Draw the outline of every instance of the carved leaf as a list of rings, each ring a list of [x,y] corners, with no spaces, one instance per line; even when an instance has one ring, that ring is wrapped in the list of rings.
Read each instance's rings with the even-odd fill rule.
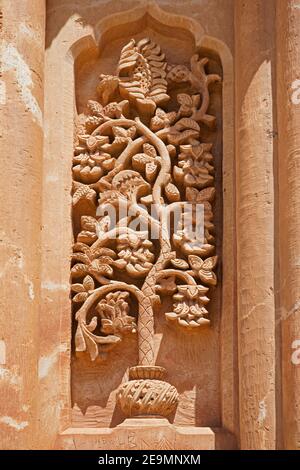
[[[103,121],[104,120],[102,117],[98,117],[93,115],[86,118],[85,125],[87,132],[91,132],[95,130],[95,128],[99,126]]]
[[[168,135],[168,140],[170,144],[176,145],[180,145],[185,143],[190,139],[194,139],[198,137],[199,132],[194,130],[186,130],[181,132],[174,130],[172,130]]]
[[[87,105],[88,107],[88,108],[94,116],[103,117],[103,112],[102,114],[103,109],[102,105],[98,102],[97,101],[89,100]]]
[[[148,143],[145,143],[143,146],[144,153],[149,156],[153,158],[155,158],[157,155],[156,150],[154,146]]]
[[[71,255],[72,260],[78,261],[82,263],[87,264],[89,263],[89,258],[86,254],[80,253],[75,253]]]
[[[212,271],[216,265],[218,257],[216,256],[208,258],[203,261],[200,257],[193,255],[189,255],[188,257],[190,265],[195,272],[199,277],[201,281],[210,285],[216,285],[217,279],[215,273]]]
[[[111,265],[113,263],[113,259],[109,256],[107,256],[103,255],[98,258],[99,263]]]
[[[205,270],[201,269],[199,272],[199,276],[201,281],[210,285],[216,285],[217,283],[217,279],[216,274],[212,271]]]
[[[165,317],[170,320],[176,320],[178,317],[176,313],[174,312],[167,312],[166,314],[165,312]]]
[[[123,128],[118,126],[114,126],[112,129],[115,136],[118,137],[127,137],[127,130]]]
[[[123,170],[118,173],[113,179],[112,183],[113,187],[120,191],[124,195],[130,199],[133,195],[140,193],[145,193],[149,189],[149,185],[138,172],[133,171],[129,170]]]
[[[74,252],[82,252],[88,254],[90,253],[90,248],[85,244],[80,242],[73,244],[73,248]]]
[[[74,296],[72,300],[74,301],[72,302],[80,303],[84,302],[88,297],[88,296],[87,292],[81,292],[79,293],[78,293]]]
[[[205,260],[204,261],[201,269],[208,270],[214,269],[217,263],[218,257],[216,256],[208,258]]]
[[[76,283],[71,285],[71,290],[74,292],[81,293],[79,292],[84,292],[85,290],[83,285],[78,283]]]
[[[114,126],[112,129],[115,137],[118,138],[124,138],[126,142],[126,140],[131,139],[135,136],[136,130],[137,129],[133,126],[128,129],[124,129],[124,128],[118,126]]]
[[[73,196],[73,204],[74,206],[78,204],[81,200],[85,199],[89,201],[94,207],[96,204],[96,192],[92,189],[90,189],[88,185],[78,183],[77,182],[78,186]]]
[[[193,102],[191,96],[187,94],[183,93],[177,95],[177,100],[179,104],[188,106],[192,106],[193,104]]]
[[[97,358],[98,354],[98,348],[97,344],[93,338],[90,335],[86,334],[84,336],[87,348],[90,355],[91,360],[93,361]]]
[[[87,265],[78,263],[79,264],[76,264],[72,267],[71,272],[74,277],[79,277],[84,275],[88,273],[88,267]]]
[[[197,171],[197,168],[194,172],[192,168],[190,172],[186,173],[184,177],[184,184],[187,186],[195,186],[200,188],[204,187],[213,183],[214,179],[214,177],[208,174],[208,172],[204,170],[205,171]]]
[[[152,162],[148,163],[147,162],[145,169],[145,173],[147,181],[150,182],[154,181],[155,178],[157,173],[157,164]]]
[[[175,185],[171,183],[168,183],[165,188],[165,192],[167,197],[170,202],[175,202],[180,200],[180,195],[179,191]]]
[[[92,332],[96,329],[98,320],[96,316],[94,316],[91,321],[88,325],[86,325],[87,330],[91,332]]]
[[[104,247],[100,247],[102,248],[92,249],[92,250],[94,257],[101,256],[106,256],[111,258],[112,259],[116,258],[116,253],[112,250],[110,248]]]
[[[115,261],[114,262],[114,266],[115,266],[120,269],[124,269],[126,267],[127,263],[124,259],[119,259]]]
[[[184,270],[189,268],[189,264],[184,260],[180,259],[172,259],[171,262],[172,264],[175,268]]]
[[[187,201],[197,203],[203,203],[206,201],[211,201],[214,199],[215,193],[215,188],[213,187],[209,187],[204,189],[200,191],[195,188],[191,187],[187,187],[189,188],[186,188],[186,195]]]
[[[94,217],[88,216],[82,216],[81,219],[81,225],[83,229],[91,232],[95,232],[96,228],[97,221]]]
[[[95,286],[94,281],[92,277],[88,275],[84,278],[83,283],[84,288],[86,291],[93,290]]]
[[[113,272],[113,268],[110,265],[106,264],[101,264],[103,263],[99,260],[94,260],[93,262],[92,260],[91,266],[89,270],[90,272],[107,276],[112,276]]]
[[[122,193],[116,190],[108,190],[100,194],[100,203],[108,203],[113,204],[117,202],[125,201],[126,203],[126,199]]]
[[[151,120],[150,126],[153,131],[157,131],[164,128],[169,127],[175,120],[177,116],[177,113],[175,112],[166,113],[165,111],[159,108],[156,111],[155,115]]]
[[[196,131],[200,131],[200,127],[198,123],[194,120],[190,118],[185,117],[183,118],[182,118],[174,125],[175,129],[180,131],[183,130],[188,129]]]
[[[76,351],[81,352],[86,351],[86,344],[83,332],[81,326],[80,322],[77,327],[76,333],[75,336],[75,343]]]
[[[158,118],[162,119],[166,118],[167,114],[163,109],[159,108],[157,108],[156,113],[155,113]]]
[[[87,244],[91,244],[97,240],[97,236],[96,233],[84,230],[80,232],[77,237],[78,242],[81,242]]]
[[[148,155],[144,153],[140,153],[133,156],[132,161],[132,163],[134,170],[141,171],[143,171],[147,163],[152,163],[152,158]]]
[[[197,270],[201,269],[201,268],[203,264],[203,260],[199,257],[195,255],[189,255],[188,258],[190,265],[193,268],[191,269]]]

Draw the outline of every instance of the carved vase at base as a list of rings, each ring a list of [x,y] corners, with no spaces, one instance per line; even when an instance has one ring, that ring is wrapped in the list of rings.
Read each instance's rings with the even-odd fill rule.
[[[157,416],[162,417],[166,417],[173,413],[176,409],[179,399],[177,391],[175,387],[160,379],[165,375],[165,368],[157,366],[135,366],[130,369],[129,374],[130,380],[122,384],[119,388],[117,394],[117,401],[124,414],[129,417],[152,417]]]

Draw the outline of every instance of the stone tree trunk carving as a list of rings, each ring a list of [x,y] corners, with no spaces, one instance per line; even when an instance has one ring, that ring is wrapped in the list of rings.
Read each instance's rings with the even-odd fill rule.
[[[178,395],[175,388],[162,380],[165,370],[154,364],[154,310],[163,295],[173,296],[174,304],[173,312],[165,312],[166,319],[181,329],[193,329],[209,324],[207,307],[209,288],[217,283],[213,270],[216,264],[212,203],[215,195],[212,145],[200,142],[200,124],[212,128],[216,119],[207,113],[209,102],[209,84],[220,80],[219,75],[207,74],[205,69],[208,59],[192,56],[190,69],[182,65],[168,65],[159,45],[147,38],[139,41],[132,40],[122,49],[116,76],[102,75],[97,89],[100,101],[88,101],[89,114],[76,137],[73,171],[74,187],[73,200],[74,226],[78,226],[71,270],[73,299],[76,311],[77,327],[75,341],[77,351],[88,351],[92,360],[107,354],[127,334],[138,334],[139,364],[130,369],[130,380],[120,386],[117,396],[120,406],[127,415],[169,415],[177,405]],[[188,202],[192,208],[188,225],[195,226],[195,210],[198,203],[204,205],[204,240],[200,241],[189,233],[182,217],[170,234],[167,216],[173,207],[182,208]],[[183,83],[188,87],[189,93],[180,92]],[[138,305],[138,315],[132,313],[133,305]],[[148,233],[150,228],[157,233],[157,239]],[[115,221],[108,209],[114,208]],[[138,222],[145,230],[137,230]],[[153,205],[158,217],[152,214]]]

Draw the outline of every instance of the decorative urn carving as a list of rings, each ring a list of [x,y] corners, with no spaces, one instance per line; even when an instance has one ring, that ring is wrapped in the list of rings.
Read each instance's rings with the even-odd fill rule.
[[[178,394],[176,388],[165,381],[161,380],[166,372],[164,368],[156,366],[137,366],[130,369],[130,381],[123,383],[119,388],[117,395],[117,400],[122,410],[128,417],[137,416],[159,416],[166,417],[175,411],[178,401]]]

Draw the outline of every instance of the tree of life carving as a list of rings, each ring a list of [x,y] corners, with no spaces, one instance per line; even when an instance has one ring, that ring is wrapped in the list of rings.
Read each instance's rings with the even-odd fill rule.
[[[76,351],[88,351],[92,360],[104,355],[128,334],[138,334],[139,364],[130,370],[130,381],[120,387],[117,397],[122,408],[127,415],[154,414],[168,415],[179,400],[176,389],[162,380],[164,369],[154,364],[154,307],[159,304],[163,296],[173,296],[173,311],[165,313],[166,320],[187,331],[209,324],[207,306],[210,286],[216,285],[217,279],[213,270],[216,264],[214,229],[212,205],[215,195],[212,145],[200,141],[200,126],[211,128],[215,125],[215,117],[208,114],[210,84],[221,80],[218,75],[206,73],[205,69],[208,59],[193,55],[190,68],[182,65],[169,65],[159,45],[147,38],[137,42],[133,39],[122,49],[116,75],[101,75],[97,89],[99,100],[87,102],[88,112],[77,132],[73,168],[73,215],[76,240],[71,271],[73,300],[76,311],[77,327],[75,341]],[[188,202],[194,207],[198,204],[204,205],[204,240],[199,241],[191,236],[181,221],[170,235],[166,220],[169,208],[175,205],[181,207]],[[149,231],[141,231],[132,222],[142,221],[144,227],[156,226],[158,240],[150,238]],[[115,207],[116,219],[113,225],[110,215],[105,212],[108,205]],[[156,219],[149,210],[154,204],[160,216]],[[191,211],[189,225],[195,224],[195,212]],[[126,217],[121,217],[121,208],[126,209]],[[183,83],[188,92],[181,92]],[[138,312],[133,312],[134,306],[138,306]]]

